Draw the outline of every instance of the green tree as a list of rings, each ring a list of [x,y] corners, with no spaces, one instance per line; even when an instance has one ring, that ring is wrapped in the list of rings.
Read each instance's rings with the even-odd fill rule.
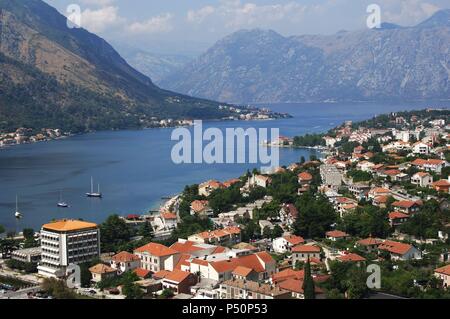
[[[38,246],[38,242],[35,239],[35,234],[34,230],[30,228],[27,228],[23,230],[23,235],[25,239],[24,242],[24,248],[30,248]]]
[[[295,205],[299,212],[298,217],[294,224],[294,231],[296,235],[299,235],[305,238],[323,238],[326,232],[330,230],[332,225],[337,221],[337,213],[328,201],[324,198],[322,196],[318,197],[311,193],[304,193],[298,200]]]
[[[0,225],[0,235],[4,233],[5,233],[5,229],[3,225]]]
[[[117,215],[113,215],[108,217],[104,223],[100,225],[101,236],[101,240],[102,248],[103,252],[117,252],[119,246],[130,241],[132,234],[129,228],[124,220]]]
[[[305,299],[316,299],[315,290],[315,286],[313,278],[311,273],[311,269],[310,260],[308,259],[305,265],[304,272],[305,270],[303,287],[304,295]]]
[[[124,284],[123,289],[123,293],[126,297],[126,299],[142,299],[144,295],[143,291],[140,288],[140,287],[135,284],[131,282],[128,282]]]

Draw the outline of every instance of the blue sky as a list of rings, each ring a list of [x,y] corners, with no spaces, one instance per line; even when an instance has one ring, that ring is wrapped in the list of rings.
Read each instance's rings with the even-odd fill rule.
[[[103,37],[114,44],[128,45],[155,52],[181,54],[198,54],[223,37],[237,30],[257,28],[272,29],[284,35],[319,34],[332,34],[342,30],[364,29],[368,14],[366,10],[368,5],[374,3],[380,5],[383,22],[392,22],[404,25],[414,25],[432,15],[437,10],[450,7],[448,0],[247,0],[89,0],[46,0],[46,2],[55,7],[64,14],[69,4],[79,4],[82,12],[81,24],[85,28]]]

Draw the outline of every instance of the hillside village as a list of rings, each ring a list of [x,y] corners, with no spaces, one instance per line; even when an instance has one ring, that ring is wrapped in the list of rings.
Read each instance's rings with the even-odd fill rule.
[[[323,135],[280,140],[272,143],[294,146],[309,140],[308,147],[323,147],[322,156],[313,156],[264,175],[255,170],[240,177],[223,182],[212,180],[196,185],[187,186],[183,192],[166,203],[156,215],[111,216],[101,225],[75,220],[56,221],[43,225],[40,234],[29,234],[22,240],[5,238],[2,243],[3,264],[0,276],[14,273],[26,282],[32,276],[35,283],[41,285],[39,295],[58,297],[88,295],[95,298],[228,299],[348,299],[371,298],[385,294],[398,298],[450,298],[450,242],[449,179],[450,141],[449,110],[425,110],[384,115],[359,123],[347,122]],[[82,281],[75,290],[58,286],[70,263],[79,264],[82,270]],[[368,265],[378,265],[381,270],[381,288],[367,287]],[[58,241],[67,236],[72,246],[61,255]]]

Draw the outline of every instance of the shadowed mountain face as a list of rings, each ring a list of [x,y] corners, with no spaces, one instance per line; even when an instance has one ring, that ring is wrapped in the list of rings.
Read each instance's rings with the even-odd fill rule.
[[[215,102],[192,98],[160,89],[146,76],[132,68],[107,42],[83,29],[71,29],[67,27],[66,18],[41,0],[0,0],[0,129],[10,129],[22,126],[38,128],[47,127],[61,128],[75,131],[135,127],[143,125],[153,116],[162,117],[170,117],[217,118],[223,115]]]
[[[392,24],[385,24],[379,29],[350,32],[342,32],[329,36],[302,36],[284,37],[272,31],[256,30],[246,30],[237,32],[221,40],[204,54],[181,70],[161,82],[162,87],[201,97],[230,102],[292,102],[315,101],[343,101],[360,100],[367,101],[441,99],[449,99],[450,51],[450,10],[442,10],[424,22],[414,27],[403,27]]]

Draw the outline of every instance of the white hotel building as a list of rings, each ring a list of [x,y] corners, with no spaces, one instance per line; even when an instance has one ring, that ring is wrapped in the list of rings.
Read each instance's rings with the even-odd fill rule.
[[[38,274],[47,277],[55,277],[60,278],[65,276],[67,266],[71,264],[77,264],[90,261],[100,256],[100,232],[97,224],[76,220],[62,220],[43,225],[41,231],[41,243],[42,257],[38,267]]]

